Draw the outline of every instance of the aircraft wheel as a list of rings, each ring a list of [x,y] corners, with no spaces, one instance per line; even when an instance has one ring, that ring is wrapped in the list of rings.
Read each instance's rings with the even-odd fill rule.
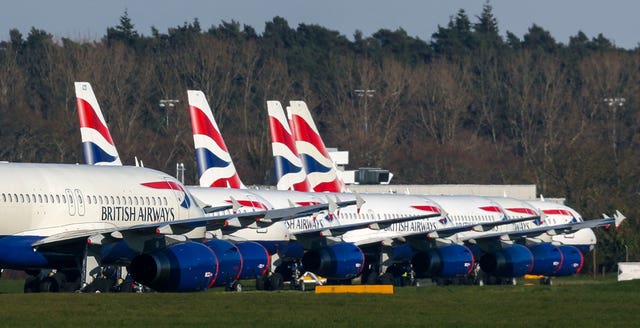
[[[34,276],[29,276],[31,277],[26,278],[24,285],[24,293],[35,293],[39,292],[40,279],[39,278]]]
[[[93,293],[101,293],[110,292],[112,288],[115,284],[111,279],[105,278],[96,278],[93,282],[86,287],[86,292]]]
[[[59,286],[57,280],[52,277],[46,277],[40,282],[39,287],[39,291],[41,292],[50,293],[54,293],[59,291]]]
[[[256,290],[265,290],[266,288],[267,278],[266,276],[256,277]]]
[[[378,283],[379,276],[377,272],[370,272],[365,282],[365,284],[373,285]]]
[[[269,283],[271,288],[269,289],[274,290],[281,290],[283,286],[283,278],[281,274],[279,273],[275,273],[269,277]]]
[[[379,278],[380,284],[387,285],[393,285],[394,279],[393,275],[390,273],[389,272],[382,274]]]

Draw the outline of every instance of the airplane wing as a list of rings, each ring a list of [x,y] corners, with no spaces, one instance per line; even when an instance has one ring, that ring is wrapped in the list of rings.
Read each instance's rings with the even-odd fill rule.
[[[462,225],[447,225],[441,222],[442,227],[427,231],[420,231],[402,232],[394,233],[391,237],[389,234],[376,236],[375,233],[354,242],[357,246],[381,242],[402,242],[400,243],[409,242],[414,244],[426,242],[430,240],[434,240],[440,243],[448,244],[459,241],[450,238],[461,232],[472,231],[487,231],[497,226],[539,219],[539,216],[528,216],[519,218],[488,222]]]
[[[534,237],[546,233],[550,235],[573,233],[581,229],[598,227],[611,225],[616,223],[616,219],[611,217],[602,219],[590,220],[579,222],[554,225],[546,225],[528,229],[509,231],[511,232],[499,232],[480,235],[482,236],[471,236],[467,238],[463,240],[480,240],[496,238],[507,240],[514,238],[519,238]]]
[[[85,229],[68,231],[52,235],[39,240],[31,244],[35,248],[60,244],[77,242],[84,240],[90,244],[100,244],[107,243],[113,240],[122,239],[126,236],[147,236],[170,235],[182,240],[179,236],[185,234],[197,228],[203,227],[207,230],[216,230],[227,226],[256,228],[262,225],[268,225],[274,222],[306,216],[325,210],[334,211],[338,208],[355,204],[355,200],[336,203],[332,202],[306,206],[222,215],[218,216],[211,216],[164,222],[156,222],[147,224],[130,226],[98,229]]]
[[[219,206],[214,207],[209,205],[202,207],[202,208],[205,213],[205,214],[209,214],[213,213],[220,212],[232,209],[234,206],[231,204],[227,205]]]
[[[301,239],[323,237],[336,237],[355,229],[368,228],[374,230],[381,230],[395,223],[431,218],[440,216],[439,212],[438,213],[429,214],[405,217],[391,219],[369,220],[364,220],[361,222],[325,227],[320,227],[292,233],[295,239],[299,240]]]

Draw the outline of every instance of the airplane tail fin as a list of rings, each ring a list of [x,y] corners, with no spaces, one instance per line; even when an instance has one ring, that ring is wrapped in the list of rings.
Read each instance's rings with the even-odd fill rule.
[[[89,82],[74,82],[80,126],[84,158],[86,164],[95,165],[122,165],[121,161],[92,88]]]
[[[188,97],[197,164],[200,177],[200,186],[209,187],[246,188],[240,179],[234,165],[213,115],[208,102],[203,92],[198,90],[187,90]]]
[[[267,108],[268,110],[272,149],[275,162],[275,166],[278,190],[291,190],[308,192],[312,190],[308,181],[300,158],[297,151],[290,126],[281,104],[279,101],[267,101]]]
[[[329,155],[323,142],[319,134],[318,130],[305,102],[301,101],[290,101],[291,117],[290,122],[294,137],[296,141],[296,146],[305,169],[310,184],[314,191],[319,192],[342,192],[346,191],[346,187],[344,183],[338,176],[335,164]]]

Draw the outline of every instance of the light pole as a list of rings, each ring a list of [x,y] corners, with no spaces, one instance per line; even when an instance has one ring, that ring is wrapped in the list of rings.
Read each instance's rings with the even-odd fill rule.
[[[179,102],[179,100],[175,99],[162,99],[158,102],[160,107],[165,109],[166,122],[166,126],[168,129],[169,121],[168,115],[169,111],[169,108],[174,108]]]
[[[368,102],[367,98],[372,98],[375,93],[376,90],[372,89],[356,89],[353,93],[359,97],[364,97],[364,132],[365,138],[367,137],[368,133]]]
[[[623,106],[626,101],[626,99],[622,97],[615,97],[611,98],[604,98],[603,101],[611,108],[612,112],[612,137],[613,141],[612,143],[614,158],[615,163],[618,163],[617,150],[617,130],[616,126],[617,126],[616,122],[617,118],[617,108]]]
[[[628,246],[626,245],[624,245],[625,249],[625,261],[628,262],[629,262]]]
[[[185,170],[184,163],[180,162],[176,164],[176,177],[180,182],[184,184],[184,176]]]

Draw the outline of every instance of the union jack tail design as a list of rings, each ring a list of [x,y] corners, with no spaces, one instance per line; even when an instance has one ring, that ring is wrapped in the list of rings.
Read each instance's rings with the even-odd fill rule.
[[[234,165],[208,103],[203,92],[192,90],[187,90],[188,97],[197,164],[200,177],[200,186],[209,187],[246,188],[240,179]]]
[[[329,155],[309,111],[305,102],[301,101],[290,101],[291,117],[290,122],[297,148],[304,167],[307,174],[307,178],[313,190],[317,192],[342,192],[346,191],[346,187],[344,183],[337,175],[337,170],[333,161]]]
[[[291,129],[281,104],[279,101],[267,101],[267,109],[268,109],[272,149],[275,162],[275,168],[277,181],[277,190],[291,190],[308,192],[312,190],[308,181],[296,148]]]
[[[119,155],[113,141],[90,83],[86,82],[74,82],[77,105],[85,163],[92,165],[122,165]]]

